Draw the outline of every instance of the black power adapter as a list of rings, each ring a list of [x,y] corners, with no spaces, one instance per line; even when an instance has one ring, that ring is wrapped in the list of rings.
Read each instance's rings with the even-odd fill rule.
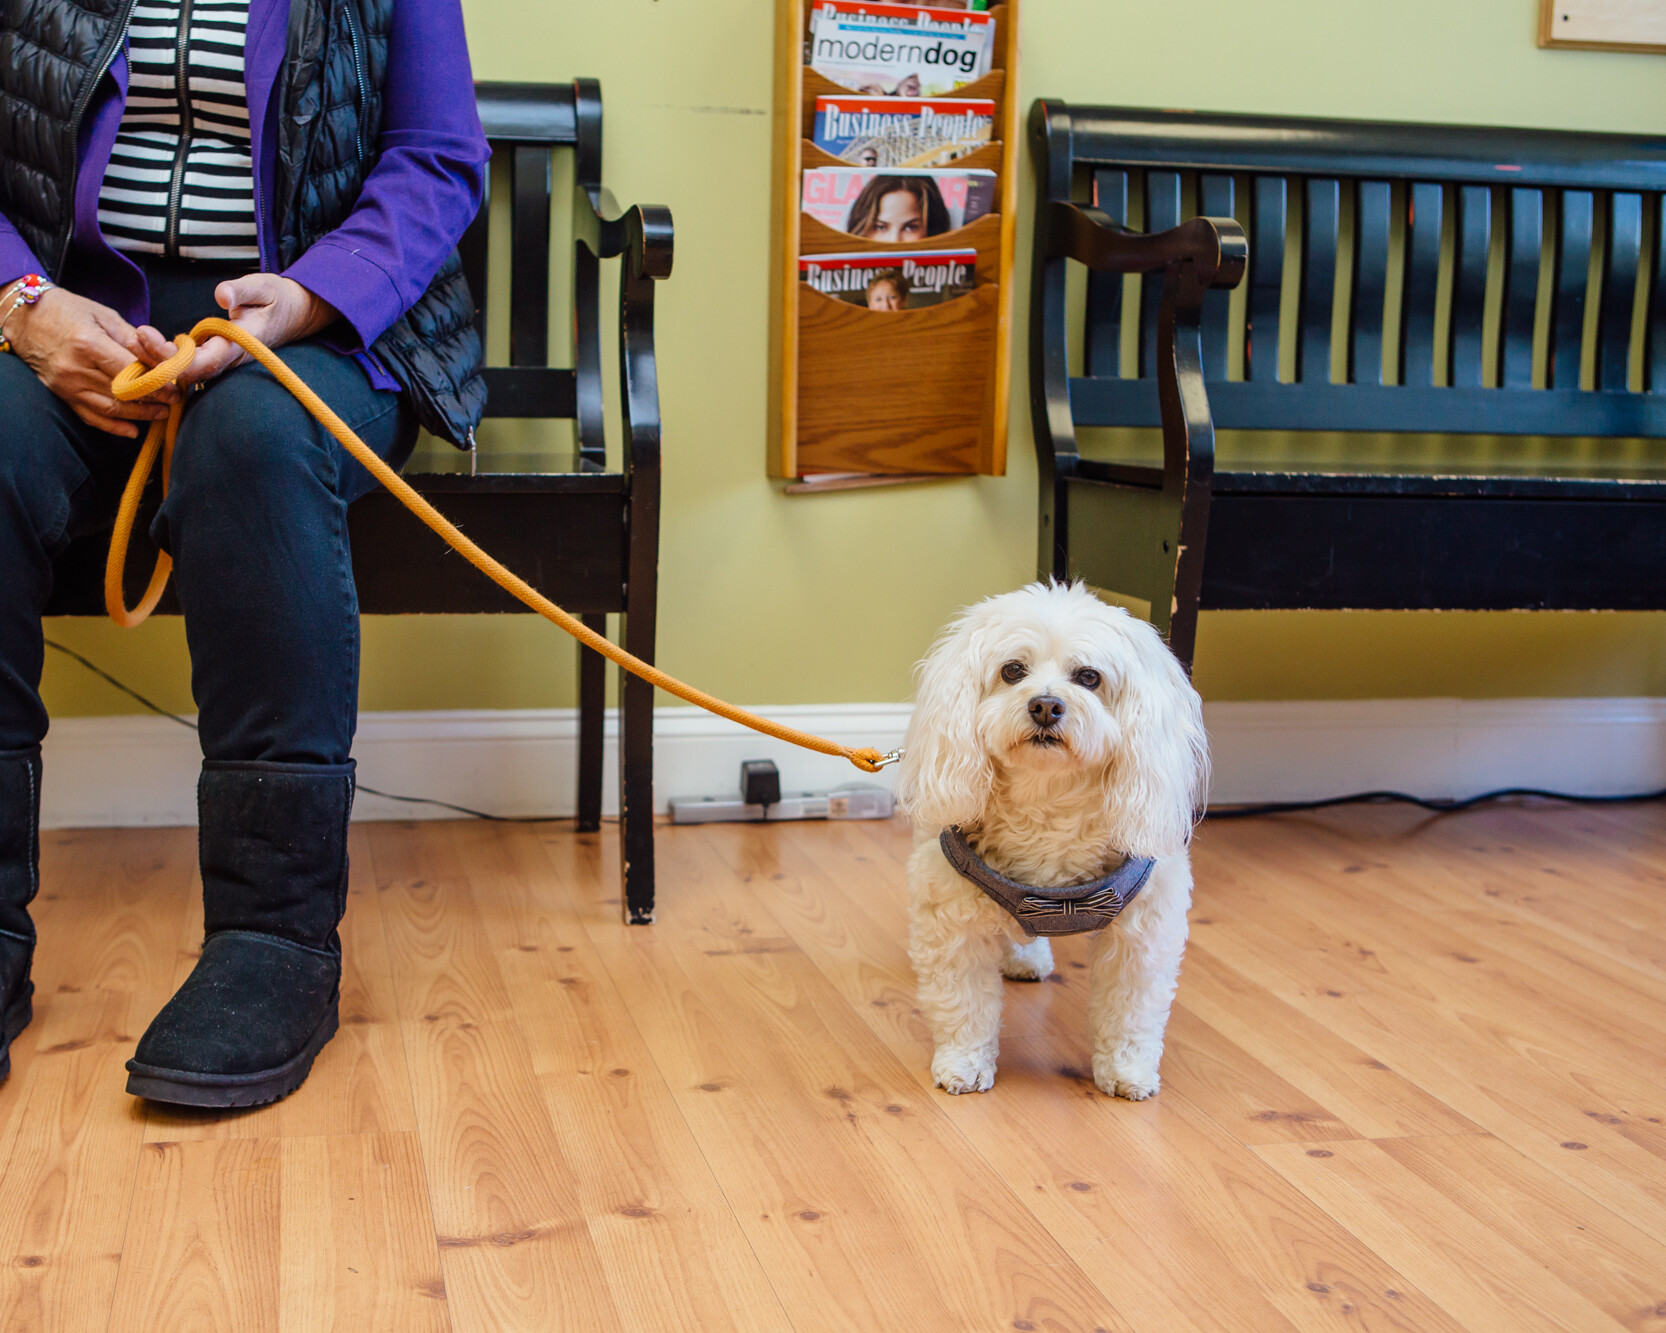
[[[765,759],[742,762],[740,770],[740,783],[742,798],[745,804],[767,807],[781,802],[781,789],[779,772],[775,762]]]

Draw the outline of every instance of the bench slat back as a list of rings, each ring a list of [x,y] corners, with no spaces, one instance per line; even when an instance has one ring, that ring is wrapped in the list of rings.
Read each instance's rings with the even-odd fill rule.
[[[1113,220],[1155,233],[1197,214],[1240,217],[1251,240],[1245,295],[1210,292],[1204,310],[1204,364],[1217,426],[1251,429],[1379,430],[1666,436],[1666,137],[1196,114],[1069,106],[1068,129],[1049,144],[1071,161],[1076,189]],[[1081,425],[1156,425],[1154,366],[1160,279],[1141,279],[1137,306],[1125,302],[1122,276],[1093,273],[1088,277],[1081,380],[1072,381],[1076,420]],[[1123,366],[1124,324],[1129,319],[1138,365]],[[1241,338],[1242,358],[1229,366],[1229,349]]]
[[[598,462],[606,457],[602,441],[598,261],[581,245],[575,245],[572,276],[575,343],[572,368],[551,367],[549,320],[554,151],[573,152],[575,187],[599,188],[601,165],[601,109],[599,85],[592,79],[565,85],[483,82],[474,85],[481,122],[496,159],[509,159],[509,365],[487,367],[487,417],[577,419],[581,457]],[[477,330],[485,341],[488,311],[487,274],[491,204],[489,178],[486,195],[460,246],[464,270],[475,300]]]

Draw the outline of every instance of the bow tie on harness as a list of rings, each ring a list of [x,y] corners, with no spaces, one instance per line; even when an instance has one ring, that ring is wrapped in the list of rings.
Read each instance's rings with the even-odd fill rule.
[[[1017,882],[992,869],[977,854],[958,827],[950,827],[940,835],[940,846],[950,865],[1005,910],[1029,936],[1054,936],[1091,932],[1110,924],[1145,886],[1156,863],[1154,858],[1128,856],[1107,875],[1086,883],[1058,888],[1042,888]]]

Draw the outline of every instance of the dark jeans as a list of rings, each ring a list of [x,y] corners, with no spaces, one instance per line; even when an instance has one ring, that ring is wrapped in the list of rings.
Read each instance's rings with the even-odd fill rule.
[[[216,760],[337,764],[347,761],[356,724],[360,626],[346,523],[347,506],[376,484],[264,369],[249,363],[226,373],[189,398],[179,435],[168,496],[151,531],[175,562],[174,580],[185,620],[204,756]],[[52,588],[52,560],[72,538],[109,528],[138,444],[85,426],[16,356],[0,355],[0,751],[33,747],[49,726],[38,691],[43,655],[40,615]],[[416,419],[401,395],[375,390],[357,362],[315,340],[283,347],[278,354],[385,460],[402,467],[416,440]],[[154,324],[170,337],[217,310],[213,286],[236,269],[178,261],[148,263]]]

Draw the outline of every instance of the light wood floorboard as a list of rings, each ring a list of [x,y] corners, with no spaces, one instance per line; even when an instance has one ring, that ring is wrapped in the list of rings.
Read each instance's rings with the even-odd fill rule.
[[[0,1330],[497,1333],[501,1330],[1032,1330],[1134,1333],[1666,1331],[1666,810],[1565,808],[1525,803],[1445,818],[1378,808],[1205,825],[1195,844],[1197,904],[1158,1098],[1137,1105],[1103,1096],[1088,1077],[1086,942],[1056,942],[1057,973],[1045,983],[1008,983],[999,1080],[990,1095],[950,1098],[934,1090],[906,952],[904,827],[867,823],[661,829],[659,923],[620,925],[615,834],[575,835],[569,825],[387,824],[354,828],[341,1028],[301,1092],[275,1106],[231,1114],[182,1112],[127,1099],[122,1066],[143,1027],[196,960],[202,917],[190,830],[78,831],[45,838],[35,1022],[15,1044],[0,1111]]]

